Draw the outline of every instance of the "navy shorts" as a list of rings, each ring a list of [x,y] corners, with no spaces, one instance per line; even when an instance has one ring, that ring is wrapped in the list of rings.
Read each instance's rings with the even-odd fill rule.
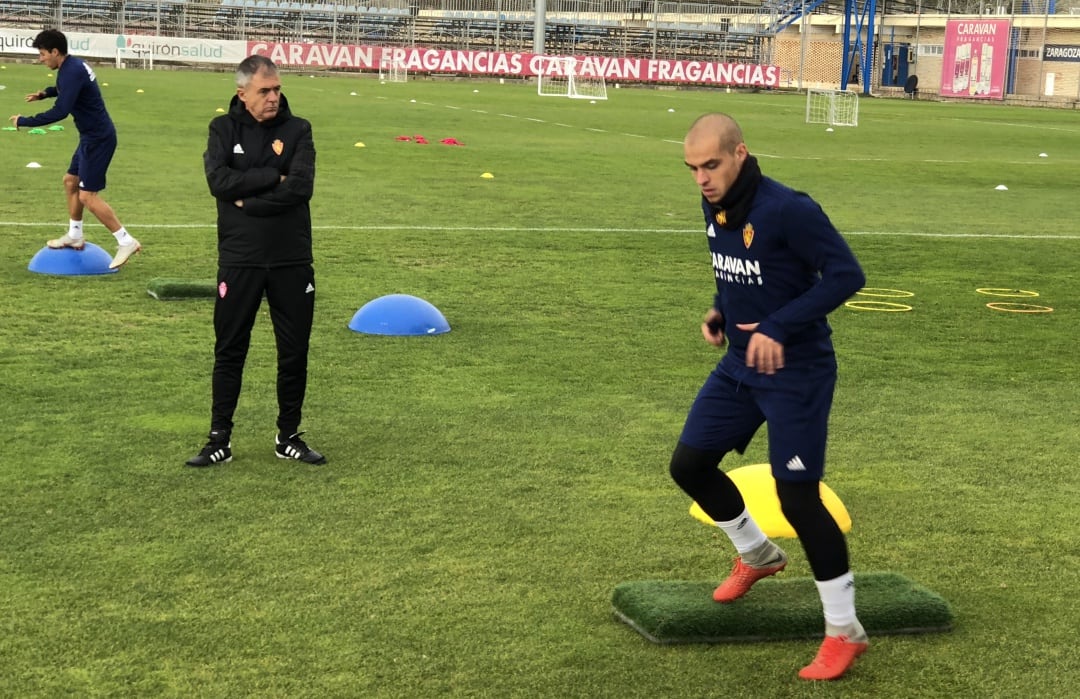
[[[79,187],[82,191],[97,192],[104,190],[106,185],[106,174],[117,146],[117,140],[114,134],[111,138],[89,141],[81,139],[68,168],[68,174],[75,175],[80,178]]]
[[[699,392],[688,414],[680,439],[685,445],[701,450],[726,452],[735,450],[742,454],[762,424],[768,423],[769,455],[773,477],[778,480],[797,481],[821,480],[823,476],[828,421],[836,380],[836,371],[816,372],[807,374],[787,373],[788,369],[762,382],[765,386],[749,386],[722,372],[719,367],[712,372]]]

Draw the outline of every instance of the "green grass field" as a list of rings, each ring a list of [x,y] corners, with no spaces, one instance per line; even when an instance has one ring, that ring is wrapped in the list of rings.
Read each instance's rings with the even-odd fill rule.
[[[1080,679],[1076,649],[1080,438],[1076,184],[1080,179],[1080,123],[1073,112],[864,98],[857,129],[806,125],[801,95],[612,89],[607,103],[541,98],[525,84],[419,81],[385,86],[370,78],[286,75],[284,88],[294,112],[313,121],[319,168],[313,205],[318,296],[304,427],[330,466],[312,469],[274,458],[274,348],[268,316],[257,322],[228,465],[200,471],[182,466],[202,445],[208,425],[212,337],[210,300],[156,302],[145,291],[154,277],[213,279],[216,261],[213,205],[201,169],[208,122],[233,93],[229,74],[98,70],[121,139],[105,195],[145,250],[117,275],[70,278],[29,273],[28,260],[66,224],[60,181],[78,137],[73,126],[42,136],[0,131],[3,319],[0,323],[4,450],[0,471],[0,693],[4,697],[1065,697]],[[957,627],[948,634],[878,637],[848,678],[828,686],[805,684],[795,674],[815,653],[817,641],[660,647],[612,619],[611,591],[630,580],[720,580],[735,554],[725,540],[687,515],[688,500],[669,479],[666,464],[692,397],[719,356],[700,339],[698,324],[713,295],[695,185],[682,162],[681,139],[694,116],[713,109],[734,114],[766,173],[816,196],[861,259],[872,287],[910,291],[911,313],[837,311],[831,316],[841,365],[826,479],[852,512],[851,557],[856,571],[895,571],[939,593],[953,605]],[[390,292],[418,295],[441,308],[453,332],[423,339],[359,335],[346,326],[363,303]],[[44,67],[8,64],[0,74],[0,116],[40,110],[21,97],[50,83]],[[985,307],[994,300],[1052,306],[1046,314],[1004,313]],[[768,460],[762,434],[745,454],[725,461],[728,468]],[[802,551],[790,540],[790,578],[810,575]],[[1038,298],[990,297],[976,288],[1036,290]],[[88,238],[113,251],[109,233],[88,218]],[[394,140],[423,134],[431,146]]]

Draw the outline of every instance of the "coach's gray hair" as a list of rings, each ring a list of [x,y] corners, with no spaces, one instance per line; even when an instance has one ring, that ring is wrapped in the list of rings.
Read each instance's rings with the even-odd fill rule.
[[[272,75],[277,75],[277,66],[268,58],[261,55],[251,55],[243,60],[238,66],[235,77],[237,87],[242,88],[247,87],[255,75],[262,72]]]

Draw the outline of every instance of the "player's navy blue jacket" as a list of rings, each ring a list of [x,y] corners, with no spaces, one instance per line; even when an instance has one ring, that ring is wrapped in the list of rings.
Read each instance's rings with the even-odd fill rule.
[[[59,121],[71,114],[82,139],[95,141],[115,137],[115,127],[107,111],[94,73],[90,66],[76,56],[68,55],[57,70],[56,86],[44,88],[43,93],[46,98],[57,98],[51,109],[31,117],[21,116],[16,124],[20,127],[38,127]]]
[[[217,200],[219,264],[223,266],[271,268],[313,263],[309,201],[313,194],[315,170],[315,151],[310,122],[291,114],[285,95],[281,96],[278,114],[271,120],[257,122],[234,94],[228,113],[210,121],[208,147],[204,155],[205,172],[210,191]],[[235,206],[235,200],[243,200],[243,208]]]
[[[717,289],[714,307],[723,314],[724,330],[730,346],[719,367],[733,377],[750,385],[771,380],[746,367],[745,354],[750,334],[737,328],[736,324],[760,323],[757,330],[784,345],[785,372],[797,371],[801,368],[836,366],[827,315],[865,285],[865,276],[852,252],[819,205],[807,195],[762,176],[742,227],[725,227],[724,212],[701,198]]]

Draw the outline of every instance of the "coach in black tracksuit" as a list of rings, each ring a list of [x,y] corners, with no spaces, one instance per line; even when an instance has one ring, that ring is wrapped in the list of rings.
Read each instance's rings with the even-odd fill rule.
[[[204,162],[209,189],[217,201],[218,254],[219,264],[214,322],[216,338],[211,429],[207,446],[187,463],[192,466],[207,466],[231,460],[231,432],[253,325],[264,294],[267,299],[276,340],[278,359],[277,392],[279,407],[275,455],[312,464],[325,464],[326,458],[303,443],[298,432],[306,387],[308,348],[313,319],[315,289],[309,202],[314,191],[315,153],[310,122],[291,114],[275,65],[267,58],[255,55],[241,62],[236,73],[237,89],[228,113],[211,120]]]

